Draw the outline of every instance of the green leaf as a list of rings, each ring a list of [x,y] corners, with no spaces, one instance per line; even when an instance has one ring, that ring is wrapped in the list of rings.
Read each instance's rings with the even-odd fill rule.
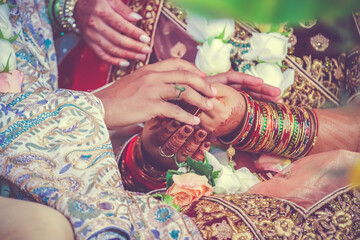
[[[226,28],[226,26],[225,26],[221,34],[217,37],[215,38],[218,39],[224,39]]]
[[[178,163],[176,153],[174,156],[174,160],[176,164],[178,167],[178,168],[185,167],[186,167],[186,162]]]
[[[214,180],[218,178],[221,171],[222,170],[216,170],[218,171],[214,171],[212,174],[212,179]]]
[[[163,200],[164,202],[170,205],[173,205],[173,196],[166,194],[165,193]]]
[[[173,203],[173,197],[169,195],[165,194],[164,196],[164,200],[163,201],[167,204],[173,207],[178,211],[180,212],[180,206],[176,204]]]
[[[174,174],[178,174],[178,172],[174,170],[168,170],[166,174],[166,187],[167,189],[173,185],[174,183],[172,177]]]
[[[10,52],[10,54],[7,61],[6,66],[3,65],[3,69],[4,68],[2,72],[10,72],[10,60],[12,52],[11,54]]]
[[[212,178],[213,166],[207,163],[199,162],[201,161],[196,161],[190,157],[188,157],[186,162],[189,167],[191,167],[191,169],[195,171],[195,173],[199,175],[203,175],[207,177],[210,183],[214,182],[212,180]]]
[[[164,201],[163,195],[161,194],[152,194],[151,196],[155,198],[158,197],[162,200],[160,201]]]
[[[4,39],[4,36],[0,28],[0,39]]]
[[[11,37],[8,41],[11,43],[12,43],[17,39],[20,34],[20,30],[15,36]]]
[[[232,172],[235,172],[235,169],[232,163],[229,164],[229,165],[232,170]]]

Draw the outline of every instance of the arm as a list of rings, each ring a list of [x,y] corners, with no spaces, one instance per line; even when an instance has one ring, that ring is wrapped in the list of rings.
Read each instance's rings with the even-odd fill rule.
[[[358,151],[357,147],[360,135],[359,123],[360,109],[358,104],[351,104],[345,107],[334,109],[316,109],[312,110],[299,107],[293,107],[282,104],[278,104],[251,100],[252,105],[249,108],[249,101],[243,96],[230,88],[223,85],[216,85],[219,92],[217,98],[212,99],[214,107],[213,110],[204,112],[200,115],[202,127],[220,138],[224,144],[232,144],[240,150],[262,153],[266,152],[277,155],[289,157],[294,159],[311,154],[339,149],[344,149],[352,151]],[[247,121],[253,113],[252,121]],[[309,121],[308,125],[305,121]],[[305,132],[309,130],[308,134]]]

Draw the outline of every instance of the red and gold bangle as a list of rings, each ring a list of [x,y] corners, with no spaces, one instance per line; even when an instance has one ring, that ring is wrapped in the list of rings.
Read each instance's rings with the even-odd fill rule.
[[[266,121],[264,124],[264,129],[262,137],[260,138],[252,151],[257,152],[263,152],[263,147],[267,142],[269,140],[269,136],[273,130],[272,127],[272,117],[271,106],[268,104],[263,104],[264,112],[266,117]]]
[[[308,109],[308,111],[312,117],[313,122],[312,127],[313,125],[311,132],[310,132],[312,135],[312,139],[311,136],[307,145],[307,149],[304,149],[303,153],[298,156],[298,158],[306,156],[309,153],[316,143],[318,136],[318,119],[317,115],[315,111],[311,109]]]
[[[140,141],[139,136],[135,136],[129,143],[123,153],[121,161],[121,172],[124,177],[122,177],[125,185],[129,187],[134,190],[145,192],[150,190],[162,188],[166,186],[166,181],[164,177],[164,173],[157,177],[151,176],[146,172],[141,169],[137,163],[142,162],[143,166],[149,165],[147,167],[147,169],[150,165],[146,163],[144,159],[135,159],[140,157],[139,153],[139,148],[138,141]]]
[[[245,138],[242,142],[238,142],[237,147],[244,151],[249,151],[251,147],[255,144],[259,136],[258,132],[259,133],[262,123],[263,120],[262,113],[260,106],[258,102],[255,102],[254,106],[255,108],[255,114],[256,120],[255,124],[251,130],[251,134],[249,138]]]
[[[250,96],[244,92],[243,91],[239,91],[245,100],[246,110],[246,115],[242,121],[242,124],[240,125],[238,130],[234,130],[239,133],[234,137],[236,138],[232,137],[228,140],[226,136],[222,137],[217,138],[222,144],[226,145],[237,144],[237,142],[244,140],[248,134],[251,128],[254,121],[254,110],[255,112],[254,106],[254,102]]]

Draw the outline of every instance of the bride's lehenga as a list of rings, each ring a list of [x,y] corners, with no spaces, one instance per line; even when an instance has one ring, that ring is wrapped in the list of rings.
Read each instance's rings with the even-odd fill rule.
[[[0,151],[1,195],[35,201],[51,206],[67,216],[72,224],[77,239],[202,239],[255,239],[360,239],[360,191],[347,183],[348,172],[360,158],[360,153],[341,150],[312,155],[298,160],[269,180],[254,186],[247,193],[207,197],[182,208],[183,215],[166,205],[146,195],[125,191],[102,116],[103,110],[98,100],[90,94],[64,90],[55,90],[56,68],[52,39],[47,20],[40,12],[46,5],[26,0],[17,3],[23,18],[16,18],[15,30],[21,34],[15,43],[18,59],[18,69],[26,74],[22,94],[0,94]],[[331,53],[340,39],[314,22],[302,23],[290,38],[293,44],[285,63],[296,70],[296,81],[285,93],[284,102],[294,105],[304,104],[313,107],[336,107],[350,99],[355,102],[359,98],[360,74],[360,51],[355,49],[348,54],[335,54]],[[146,18],[139,23],[152,38],[156,55],[151,58],[161,60],[170,57],[183,57],[194,60],[196,44],[184,31],[183,12],[166,3],[156,0],[143,1],[137,0],[130,4]],[[242,68],[244,64],[236,60],[241,49],[240,42],[246,42],[254,28],[238,22],[236,35],[232,40],[234,44],[233,68]],[[149,62],[150,56],[143,62],[133,62],[126,71],[112,68],[111,79],[116,79]],[[355,36],[355,29],[360,20],[360,14],[354,14],[352,23],[354,38],[359,46],[359,35]],[[348,139],[359,143],[359,134],[355,132],[356,139]],[[35,45],[27,41],[30,35]],[[356,121],[360,124],[360,116]]]

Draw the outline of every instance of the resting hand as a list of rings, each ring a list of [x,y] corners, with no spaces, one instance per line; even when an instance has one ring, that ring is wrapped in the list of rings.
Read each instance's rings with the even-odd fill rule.
[[[204,111],[200,114],[201,123],[201,127],[210,133],[217,137],[227,135],[233,132],[241,123],[244,116],[246,110],[245,101],[243,97],[239,92],[232,88],[228,86],[219,83],[214,85],[218,91],[217,97],[211,99],[214,106],[212,110]]]
[[[113,65],[128,66],[129,62],[125,59],[132,59],[145,60],[145,54],[151,53],[151,49],[147,44],[150,40],[150,39],[145,32],[131,23],[139,20],[143,17],[135,13],[125,4],[120,0],[78,0],[74,12],[75,19],[78,26],[83,37],[88,44],[101,59]]]
[[[175,154],[177,162],[185,162],[188,156],[189,156],[198,161],[204,160],[204,151],[210,149],[210,142],[206,141],[207,132],[201,129],[196,130],[190,125],[184,125],[175,120],[157,118],[146,122],[146,123],[141,136],[143,154],[145,158],[152,160],[153,165],[162,170],[173,169],[177,168],[174,158]]]
[[[204,79],[205,75],[192,64],[183,60],[175,59],[170,59],[154,64],[145,66],[115,82],[111,85],[93,94],[102,100],[105,110],[105,123],[109,129],[144,122],[157,116],[163,116],[177,120],[192,125],[196,125],[200,122],[199,118],[187,112],[178,106],[167,101],[173,99],[183,100],[204,110],[209,110],[213,107],[211,101],[202,95],[213,97],[216,95],[216,89]]]
[[[271,101],[278,102],[280,99],[281,91],[279,88],[266,84],[264,84],[262,79],[257,77],[252,76],[244,73],[236,72],[231,70],[227,72],[207,77],[207,80],[212,83],[221,83],[232,87],[237,90],[242,90],[246,92],[256,100]]]

